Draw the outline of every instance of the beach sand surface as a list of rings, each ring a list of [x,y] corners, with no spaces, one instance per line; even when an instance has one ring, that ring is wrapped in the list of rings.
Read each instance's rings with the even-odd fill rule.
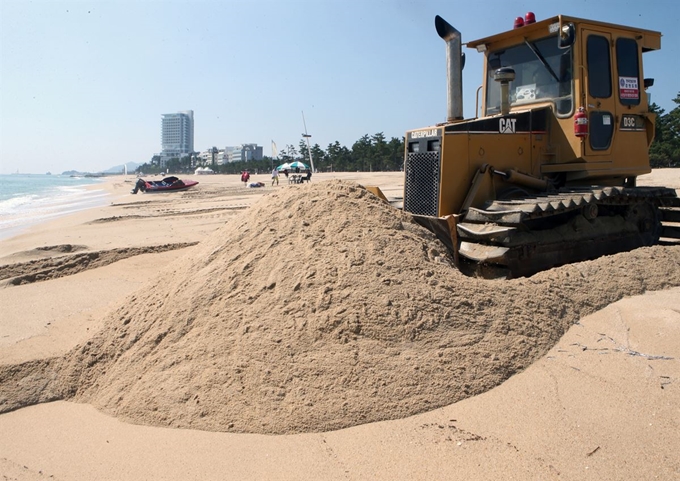
[[[5,479],[31,480],[54,479],[58,480],[355,479],[490,479],[595,479],[599,480],[680,479],[680,287],[669,285],[667,289],[624,298],[574,324],[544,356],[500,385],[479,395],[407,418],[358,425],[335,431],[280,435],[215,432],[132,424],[97,410],[90,404],[62,401],[33,405],[0,415],[0,471]],[[105,180],[112,204],[51,221],[1,243],[0,266],[35,272],[37,264],[47,280],[0,288],[0,364],[6,365],[61,355],[85,342],[103,327],[105,315],[134,293],[149,287],[160,267],[200,246],[200,242],[273,190],[298,188],[285,183],[271,188],[268,173],[250,178],[267,184],[261,189],[245,188],[236,176],[196,176],[200,187],[178,194],[128,194],[134,178],[117,177]],[[403,176],[399,173],[315,174],[313,182],[336,178],[380,186],[389,199],[402,196]],[[680,188],[680,171],[663,168],[640,178],[640,185],[663,185]]]

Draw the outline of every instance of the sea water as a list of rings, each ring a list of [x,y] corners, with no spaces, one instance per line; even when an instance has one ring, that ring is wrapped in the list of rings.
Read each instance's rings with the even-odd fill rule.
[[[106,204],[106,199],[109,194],[103,189],[95,187],[103,181],[97,178],[83,177],[73,177],[57,175],[13,174],[9,175],[0,175],[0,240],[16,235],[30,226],[64,215],[81,210]]]

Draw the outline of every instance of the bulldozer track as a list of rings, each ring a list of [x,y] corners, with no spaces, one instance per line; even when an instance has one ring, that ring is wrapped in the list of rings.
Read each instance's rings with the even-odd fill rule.
[[[592,189],[571,189],[528,198],[490,201],[483,209],[471,208],[457,225],[457,234],[460,241],[460,254],[469,261],[481,265],[494,265],[509,271],[507,277],[530,275],[538,271],[570,262],[585,260],[609,254],[655,244],[676,245],[680,243],[680,201],[675,190],[663,187],[607,187]]]
[[[464,219],[469,222],[490,222],[505,225],[517,224],[531,220],[568,212],[585,207],[590,204],[613,205],[627,205],[633,200],[649,200],[655,202],[664,207],[680,207],[680,200],[673,189],[662,187],[636,187],[632,188],[618,187],[608,187],[595,189],[575,189],[563,190],[554,194],[539,195],[534,197],[512,200],[495,200],[485,209],[470,208]]]

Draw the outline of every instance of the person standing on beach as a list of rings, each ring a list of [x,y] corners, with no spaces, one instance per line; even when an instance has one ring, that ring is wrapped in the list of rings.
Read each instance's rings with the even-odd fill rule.
[[[247,170],[242,172],[241,181],[245,183],[243,184],[247,187],[248,182],[250,178],[250,175],[248,171]]]
[[[275,181],[277,186],[278,184],[279,186],[279,173],[276,167],[272,171],[272,187],[274,184]]]

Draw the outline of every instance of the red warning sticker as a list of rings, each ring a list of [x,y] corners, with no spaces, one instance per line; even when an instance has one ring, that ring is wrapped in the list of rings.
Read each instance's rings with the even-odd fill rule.
[[[638,99],[639,97],[638,79],[635,77],[619,77],[619,91],[621,99]]]

